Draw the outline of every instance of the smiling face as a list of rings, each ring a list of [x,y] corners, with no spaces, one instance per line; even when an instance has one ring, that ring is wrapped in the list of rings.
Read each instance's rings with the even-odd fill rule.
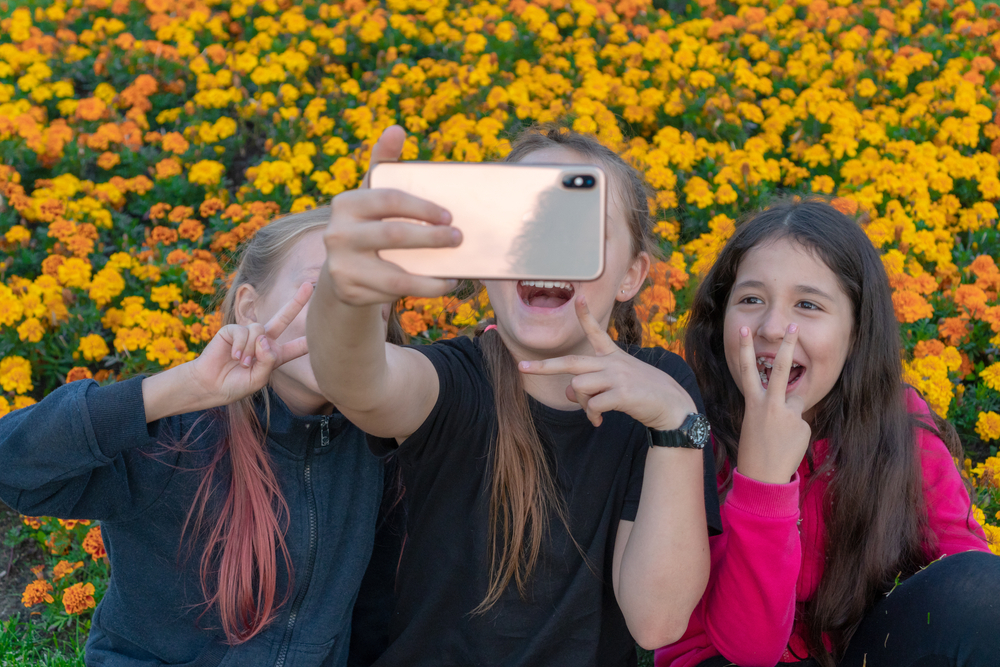
[[[773,362],[789,324],[796,323],[799,328],[798,340],[793,356],[793,365],[786,394],[799,396],[804,402],[804,417],[809,421],[815,408],[836,384],[850,350],[854,323],[852,303],[833,271],[814,253],[794,240],[782,238],[765,242],[747,251],[740,263],[726,309],[724,325],[724,343],[727,365],[736,383],[740,388],[739,333],[741,327],[748,327],[753,337],[758,371],[766,387]]]
[[[635,254],[628,223],[615,192],[616,188],[609,181],[604,273],[595,281],[558,282],[493,280],[484,282],[504,341],[516,359],[537,359],[576,353],[589,355],[592,351],[575,312],[574,300],[584,296],[594,318],[606,328],[615,302],[630,300],[639,290],[649,270],[649,257],[644,253]],[[594,161],[559,145],[535,151],[526,156],[520,163],[579,164]]]

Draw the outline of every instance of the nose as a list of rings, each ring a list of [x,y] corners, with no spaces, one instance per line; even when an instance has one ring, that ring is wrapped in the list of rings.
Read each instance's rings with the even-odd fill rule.
[[[766,309],[762,316],[754,335],[770,342],[779,342],[783,339],[788,326],[792,320],[782,307],[772,306]]]

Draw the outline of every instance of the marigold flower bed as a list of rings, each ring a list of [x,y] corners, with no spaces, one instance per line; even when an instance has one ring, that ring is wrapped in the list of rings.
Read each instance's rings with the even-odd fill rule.
[[[533,122],[560,120],[581,131],[594,133],[643,171],[653,186],[665,258],[638,301],[647,343],[678,349],[690,294],[741,214],[778,194],[826,193],[843,211],[858,215],[890,274],[907,356],[905,376],[955,425],[978,461],[963,464],[994,551],[1000,553],[1000,463],[994,443],[1000,438],[1000,270],[997,266],[1000,130],[1000,6],[967,2],[698,0],[682,18],[654,9],[647,0],[373,1],[86,0],[0,3],[0,389],[0,414],[26,407],[62,383],[91,377],[101,382],[176,365],[194,357],[221,323],[211,297],[224,284],[238,245],[279,213],[306,210],[359,183],[375,138],[393,122],[409,129],[404,158],[476,161],[504,156],[514,131]],[[103,549],[92,528],[51,519],[24,519],[53,555],[24,594],[24,603],[61,618],[85,612],[100,599]],[[401,315],[406,332],[420,342],[458,334],[489,312],[485,300],[405,299]]]

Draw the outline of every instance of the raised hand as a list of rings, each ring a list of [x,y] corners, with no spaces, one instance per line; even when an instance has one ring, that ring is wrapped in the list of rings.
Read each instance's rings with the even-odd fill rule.
[[[745,408],[740,439],[737,466],[740,473],[759,481],[784,484],[789,482],[803,459],[811,439],[811,428],[803,418],[804,402],[799,396],[786,396],[788,380],[798,335],[797,324],[789,324],[773,364],[767,387],[763,386],[758,369],[753,337],[747,326],[740,329],[740,377],[745,403]]]
[[[341,302],[354,306],[388,303],[402,296],[437,297],[454,288],[456,281],[416,276],[379,257],[378,250],[396,248],[429,248],[458,246],[461,242],[461,232],[450,227],[451,214],[437,205],[396,190],[373,190],[368,188],[369,177],[367,173],[360,188],[337,196],[332,203],[333,215],[324,236],[327,253],[325,269],[330,274],[334,294]],[[385,130],[372,151],[371,164],[399,159],[406,133],[397,125]],[[406,218],[429,223],[425,225],[385,218]]]
[[[277,340],[309,300],[313,289],[311,283],[304,283],[290,300],[266,324],[254,323],[247,325],[232,324],[223,326],[198,357],[190,363],[189,372],[193,383],[192,390],[201,392],[212,406],[227,405],[256,392],[266,385],[272,372],[286,362],[307,354],[306,338],[302,336],[283,343]]]
[[[567,398],[581,405],[594,427],[601,425],[604,412],[616,410],[626,413],[646,426],[659,430],[671,430],[679,427],[687,415],[697,410],[692,398],[673,378],[658,369],[627,354],[610,337],[591,314],[584,298],[578,297],[575,303],[576,312],[582,327],[595,352],[595,356],[573,355],[538,361],[521,361],[518,369],[525,374],[548,375],[570,374],[574,376],[566,391]]]

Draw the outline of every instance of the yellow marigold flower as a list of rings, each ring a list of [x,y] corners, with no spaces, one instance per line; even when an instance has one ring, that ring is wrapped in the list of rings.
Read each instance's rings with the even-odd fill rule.
[[[687,183],[684,188],[687,203],[696,205],[702,209],[706,208],[712,204],[714,199],[709,183],[700,177],[694,175]]]
[[[31,367],[30,362],[19,356],[14,355],[4,358],[0,363],[0,385],[6,391],[24,395],[34,389],[31,377]]]
[[[20,395],[14,397],[14,401],[12,405],[12,410],[16,410],[20,409],[36,404],[36,400],[28,396]]]
[[[87,361],[99,361],[108,355],[110,351],[104,339],[100,336],[96,334],[90,334],[80,339],[77,350]]]
[[[26,342],[35,343],[39,342],[44,334],[44,328],[39,320],[35,316],[25,320],[17,329],[18,334],[21,341]]]
[[[53,569],[53,580],[58,581],[64,577],[67,576],[77,569],[83,567],[84,563],[83,561],[78,561],[74,563],[64,560],[60,560]]]
[[[1000,414],[991,411],[989,412],[983,412],[979,413],[976,427],[976,431],[982,440],[987,441],[1000,439]]]
[[[95,607],[96,603],[93,596],[95,588],[91,582],[74,584],[66,589],[63,594],[62,601],[67,614],[74,615]]]
[[[30,240],[31,234],[29,230],[23,226],[18,224],[19,225],[13,225],[4,235],[5,240],[12,245],[24,244]]]
[[[827,193],[828,194],[833,192],[835,184],[831,177],[825,175],[821,175],[814,178],[811,183],[811,188],[813,192]]]
[[[30,607],[43,602],[51,603],[55,600],[50,593],[54,590],[53,586],[47,581],[43,579],[37,579],[27,585],[22,595],[22,602],[25,607]]]
[[[88,532],[83,541],[82,546],[83,550],[92,557],[93,560],[96,561],[106,556],[106,552],[104,546],[100,526],[94,526]]]
[[[0,285],[0,325],[11,326],[20,320],[24,314],[25,308],[21,301],[4,285]]]
[[[87,288],[90,283],[92,267],[88,260],[76,257],[70,257],[60,264],[57,270],[57,277],[60,283],[66,287],[70,287]]]
[[[697,70],[692,72],[689,78],[689,81],[691,85],[697,88],[705,89],[715,85],[716,79],[714,75],[703,70]]]
[[[995,391],[1000,391],[1000,362],[992,364],[979,373],[979,377],[983,379],[984,383],[991,389]]]
[[[180,289],[175,283],[163,286],[153,287],[150,294],[151,300],[159,305],[160,309],[167,310],[173,303],[182,301],[182,294]]]
[[[862,97],[869,98],[875,95],[877,91],[877,87],[871,79],[866,78],[861,80],[857,85],[855,89],[856,94]]]
[[[188,172],[188,180],[192,183],[200,184],[206,186],[210,186],[218,184],[225,172],[225,166],[216,161],[210,160],[201,160],[193,165]]]
[[[109,263],[103,268],[97,272],[90,284],[88,292],[89,297],[94,301],[97,306],[103,306],[109,303],[123,291],[125,287],[125,282],[120,273]]]
[[[933,410],[943,417],[947,417],[948,410],[953,397],[953,386],[948,376],[948,367],[940,357],[930,356],[914,360],[910,363],[904,363],[904,381],[910,384],[920,391],[922,395],[926,397]]]

